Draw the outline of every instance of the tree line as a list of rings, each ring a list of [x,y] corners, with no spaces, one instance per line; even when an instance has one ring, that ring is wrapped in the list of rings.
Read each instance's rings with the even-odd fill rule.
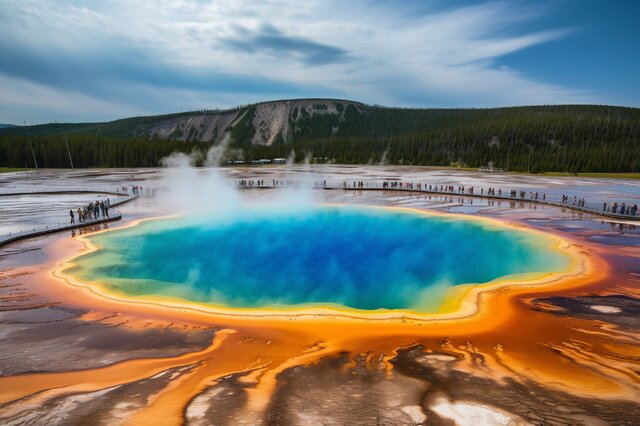
[[[80,134],[68,134],[65,139],[65,135],[25,136],[0,136],[0,167],[25,167],[32,168],[36,166],[44,168],[71,168],[72,163],[75,168],[140,167],[156,167],[160,165],[161,159],[175,152],[191,153],[195,150],[206,150],[211,144],[144,138],[140,137],[120,138]]]
[[[640,172],[640,109],[619,107],[574,105],[480,109],[404,109],[375,107],[341,101],[336,106],[337,113],[318,114],[295,108],[290,113],[287,133],[278,134],[275,142],[269,146],[252,144],[251,140],[257,131],[253,124],[256,106],[248,106],[242,119],[226,131],[231,139],[229,159],[250,161],[265,158],[287,157],[294,150],[297,162],[309,157],[316,161],[355,164],[379,163],[441,166],[456,165],[479,167],[491,162],[494,166],[514,171],[545,172]],[[162,158],[174,152],[207,151],[213,143],[171,140],[139,135],[139,130],[163,117],[136,117],[109,123],[87,123],[71,128],[60,125],[37,126],[0,132],[0,167],[34,167],[34,155],[39,167],[70,167],[69,152],[75,167],[154,167],[159,165]]]

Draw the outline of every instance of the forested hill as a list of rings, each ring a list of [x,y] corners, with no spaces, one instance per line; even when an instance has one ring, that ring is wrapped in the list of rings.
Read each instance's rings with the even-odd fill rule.
[[[481,109],[411,109],[378,107],[345,100],[308,99],[268,102],[219,111],[201,111],[159,116],[137,117],[101,123],[57,124],[0,128],[0,167],[34,167],[34,157],[40,167],[70,167],[69,152],[76,167],[119,167],[158,166],[161,158],[175,151],[189,152],[196,150],[206,151],[213,144],[228,143],[228,160],[254,160],[265,158],[287,157],[293,149],[299,162],[307,157],[318,162],[411,164],[416,165],[457,165],[477,167],[492,163],[497,167],[518,171],[601,172],[640,172],[640,109],[608,106],[573,105],[516,107]]]

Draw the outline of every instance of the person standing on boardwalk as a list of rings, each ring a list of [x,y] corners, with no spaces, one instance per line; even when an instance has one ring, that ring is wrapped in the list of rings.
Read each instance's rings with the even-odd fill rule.
[[[75,223],[75,219],[73,210],[71,210],[69,211],[70,215],[70,224],[74,224]]]

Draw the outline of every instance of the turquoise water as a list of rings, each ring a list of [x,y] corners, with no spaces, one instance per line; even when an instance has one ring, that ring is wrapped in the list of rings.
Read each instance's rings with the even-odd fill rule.
[[[102,249],[79,258],[71,273],[84,280],[98,282],[112,291],[134,296],[157,295],[240,308],[275,307],[298,305],[341,305],[358,309],[407,309],[419,311],[436,311],[450,288],[459,284],[484,283],[507,275],[537,272],[560,271],[567,267],[569,257],[549,249],[552,242],[547,238],[516,230],[489,226],[482,222],[448,217],[430,216],[381,208],[325,207],[291,213],[260,211],[245,213],[242,217],[215,220],[193,217],[146,222],[132,228],[95,235],[90,239]]]

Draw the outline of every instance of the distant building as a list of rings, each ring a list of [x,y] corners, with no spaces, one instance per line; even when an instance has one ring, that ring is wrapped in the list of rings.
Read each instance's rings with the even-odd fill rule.
[[[503,172],[503,169],[501,168],[494,167],[494,166],[490,164],[490,165],[480,167],[478,170],[481,172],[498,173]]]
[[[287,160],[284,158],[275,158],[273,161],[274,164],[286,164]]]

